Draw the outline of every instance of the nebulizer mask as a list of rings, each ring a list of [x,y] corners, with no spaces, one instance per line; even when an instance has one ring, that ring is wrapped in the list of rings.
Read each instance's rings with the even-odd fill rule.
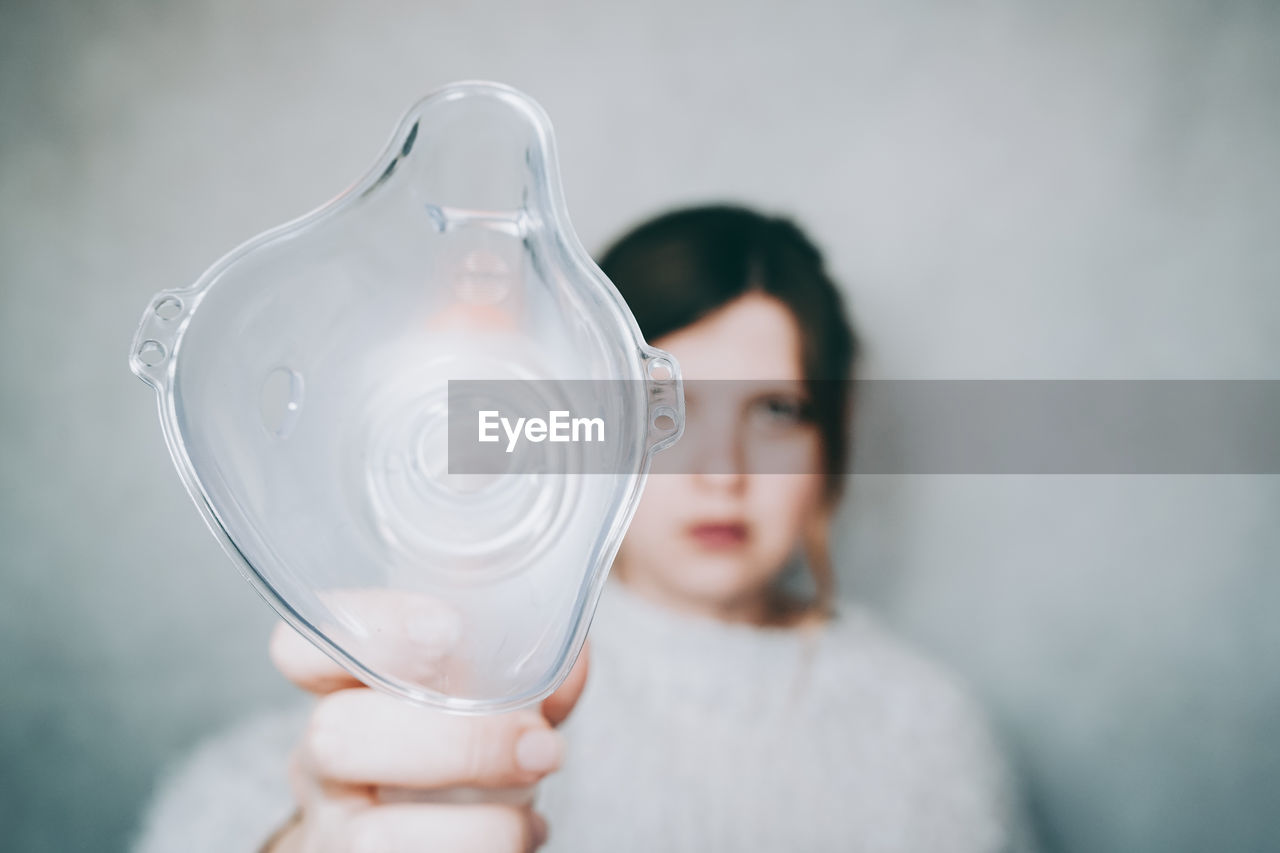
[[[582,248],[564,211],[550,123],[538,104],[512,88],[488,83],[462,83],[434,92],[410,109],[372,171],[327,206],[248,241],[218,262],[190,288],[160,292],[147,306],[130,354],[131,369],[157,391],[163,433],[176,466],[205,520],[249,581],[291,625],[367,684],[425,704],[456,711],[503,711],[539,701],[564,680],[580,649],[610,566],[639,498],[653,453],[678,439],[684,419],[679,367],[670,355],[646,345],[624,301]]]

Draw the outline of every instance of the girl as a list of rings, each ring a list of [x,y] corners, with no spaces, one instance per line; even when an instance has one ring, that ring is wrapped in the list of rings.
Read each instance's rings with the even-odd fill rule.
[[[676,355],[686,379],[687,435],[657,461],[596,613],[589,647],[564,686],[539,709],[480,719],[434,713],[366,689],[282,624],[273,636],[272,658],[285,675],[320,698],[303,709],[259,717],[204,745],[166,785],[148,815],[138,851],[450,851],[521,852],[541,846],[564,853],[687,851],[1003,851],[1030,847],[1005,767],[977,707],[949,674],[904,646],[860,606],[835,602],[827,536],[847,466],[851,378],[858,343],[818,250],[795,225],[741,208],[718,206],[676,211],[636,227],[605,254],[600,265],[626,299],[648,340]]]

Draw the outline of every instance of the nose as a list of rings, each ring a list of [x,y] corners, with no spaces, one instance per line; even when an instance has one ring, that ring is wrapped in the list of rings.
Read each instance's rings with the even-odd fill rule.
[[[721,472],[719,473],[695,473],[694,478],[695,482],[706,490],[723,493],[738,494],[743,491],[746,483],[745,474],[738,472]]]
[[[690,448],[692,452],[689,456],[690,472],[696,485],[703,489],[724,493],[740,493],[746,485],[746,454],[741,432],[731,418],[709,417],[695,429],[695,440]]]

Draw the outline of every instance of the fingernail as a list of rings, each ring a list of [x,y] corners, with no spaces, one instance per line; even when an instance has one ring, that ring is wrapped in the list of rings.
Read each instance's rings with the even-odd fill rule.
[[[563,758],[564,746],[564,739],[558,732],[548,729],[534,729],[524,733],[519,739],[516,746],[516,760],[520,767],[529,772],[536,773],[546,773],[558,768]]]

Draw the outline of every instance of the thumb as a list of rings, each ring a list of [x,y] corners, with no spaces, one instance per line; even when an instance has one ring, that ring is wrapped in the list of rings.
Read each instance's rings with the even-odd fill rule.
[[[583,647],[569,674],[557,690],[544,700],[541,707],[543,715],[554,726],[559,725],[569,714],[577,702],[584,688],[589,668],[589,640]]]

